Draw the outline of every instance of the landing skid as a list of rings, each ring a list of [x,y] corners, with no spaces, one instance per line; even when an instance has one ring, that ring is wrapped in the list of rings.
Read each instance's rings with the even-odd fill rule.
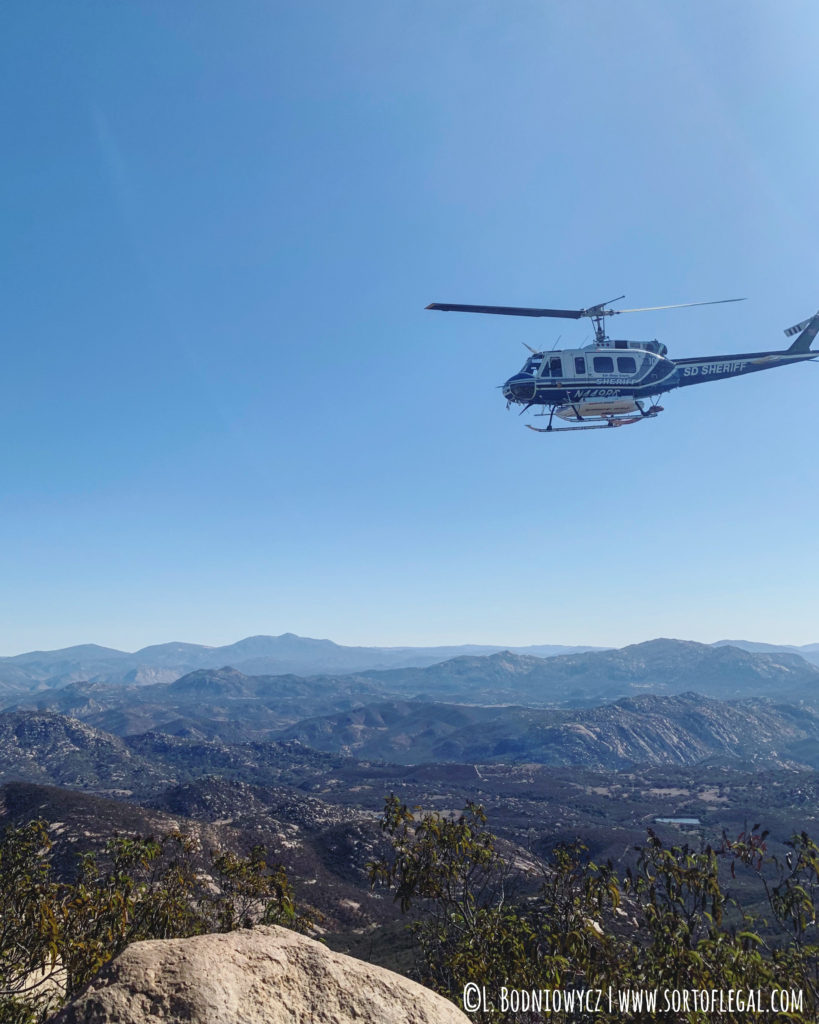
[[[623,416],[613,416],[599,417],[605,422],[589,423],[583,423],[575,426],[559,427],[552,427],[552,415],[550,415],[549,424],[546,428],[541,428],[528,424],[524,425],[536,432],[562,432],[595,429],[606,429],[634,424],[650,418],[654,418],[664,409],[660,406],[654,406],[646,411],[641,411],[639,415]]]

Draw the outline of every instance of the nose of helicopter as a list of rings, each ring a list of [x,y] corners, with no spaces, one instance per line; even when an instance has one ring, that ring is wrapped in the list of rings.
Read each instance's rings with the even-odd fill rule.
[[[535,385],[532,377],[526,374],[517,374],[507,380],[502,387],[502,392],[507,401],[524,403],[531,401],[535,393]]]

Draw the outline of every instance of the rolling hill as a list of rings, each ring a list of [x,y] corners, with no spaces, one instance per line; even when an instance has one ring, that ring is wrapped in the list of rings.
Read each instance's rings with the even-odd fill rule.
[[[564,767],[576,765],[595,770],[620,770],[639,765],[691,765],[716,757],[740,764],[819,765],[819,710],[757,699],[734,702],[717,701],[692,693],[666,697],[650,696],[627,698],[594,709],[550,710],[512,706],[486,707],[415,701],[391,701],[368,705],[354,711],[307,720],[285,730],[278,739],[295,740],[313,748],[366,760],[375,759],[406,764],[429,762],[534,763]]]

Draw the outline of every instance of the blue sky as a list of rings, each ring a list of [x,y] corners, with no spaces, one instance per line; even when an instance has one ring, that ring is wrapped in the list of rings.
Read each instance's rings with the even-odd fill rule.
[[[618,318],[618,335],[664,340],[674,357],[783,347],[782,330],[819,307],[816,101],[819,69],[805,41],[816,38],[819,10],[812,2],[709,3],[385,0],[216,3],[212,0],[71,5],[53,1],[0,9],[0,73],[4,92],[2,185],[3,379],[0,514],[0,654],[92,641],[128,649],[171,639],[220,644],[250,634],[291,632],[365,645],[457,642],[626,644],[662,634],[708,641],[729,637],[796,643],[817,641],[817,368],[810,364],[676,393],[659,419],[625,430],[546,437],[527,431],[496,390],[535,346],[586,344],[588,324],[426,312],[428,301],[583,307],[626,292],[626,307],[747,296],[747,303]]]

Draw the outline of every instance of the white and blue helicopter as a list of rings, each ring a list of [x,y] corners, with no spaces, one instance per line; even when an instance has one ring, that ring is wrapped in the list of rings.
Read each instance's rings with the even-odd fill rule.
[[[521,369],[501,386],[508,405],[523,405],[522,413],[535,406],[543,409],[534,415],[548,416],[547,427],[526,426],[541,432],[612,428],[656,417],[663,410],[657,401],[662,394],[677,388],[713,381],[819,358],[810,346],[819,331],[819,313],[785,331],[786,336],[799,335],[786,350],[708,356],[669,360],[666,346],[657,341],[633,341],[609,339],[605,327],[606,318],[621,314],[743,301],[739,299],[722,300],[623,310],[608,308],[609,302],[578,310],[433,303],[426,309],[520,316],[577,319],[585,317],[593,321],[596,340],[583,348],[539,352],[527,346],[532,354]],[[554,415],[571,426],[553,426]]]

